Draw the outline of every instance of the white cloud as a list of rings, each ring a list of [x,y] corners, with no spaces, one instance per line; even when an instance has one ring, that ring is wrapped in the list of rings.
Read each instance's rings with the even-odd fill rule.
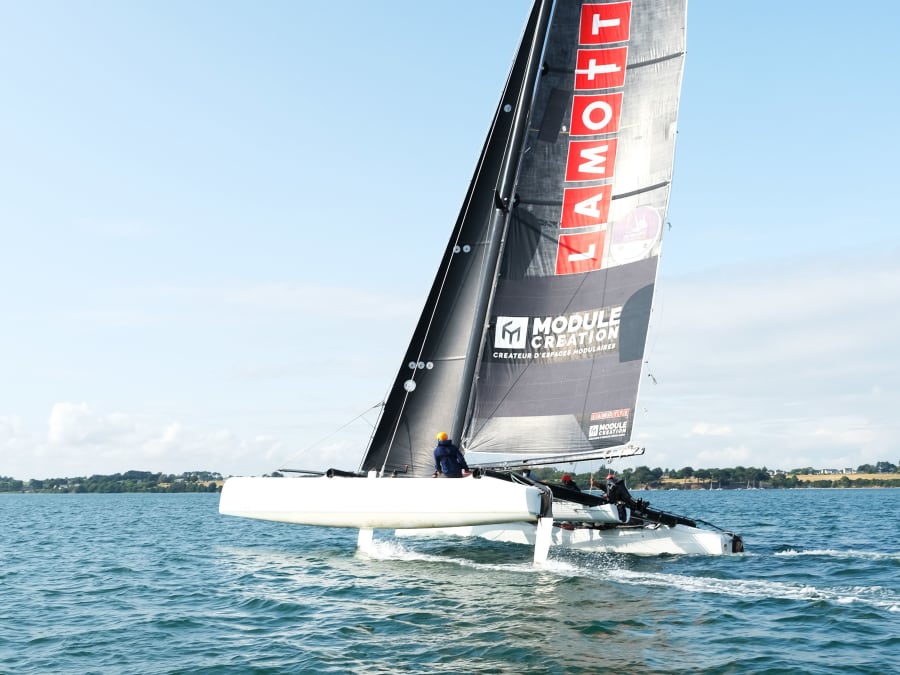
[[[880,460],[896,461],[900,453],[900,388],[900,360],[896,354],[900,324],[900,255],[895,251],[843,254],[761,267],[731,268],[660,281],[660,301],[655,307],[646,365],[659,385],[645,382],[640,397],[636,442],[648,448],[643,463],[672,468],[705,466],[711,462],[787,468],[807,466],[852,466]]]
[[[701,451],[698,455],[697,468],[728,467],[755,465],[752,460],[754,459],[753,454],[746,446],[735,446],[733,447],[725,447],[714,450],[707,450]]]
[[[841,256],[759,268],[735,268],[660,280],[660,301],[655,307],[646,367],[659,384],[644,377],[634,442],[647,448],[645,455],[622,464],[697,468],[740,464],[776,468],[854,466],[900,457],[900,361],[895,354],[900,327],[900,259],[890,252],[862,257]],[[310,300],[305,286],[257,286],[228,298],[269,313],[271,332],[250,321],[248,330],[223,345],[190,336],[195,326],[179,327],[166,342],[155,335],[141,344],[142,352],[127,351],[136,341],[120,340],[122,378],[100,381],[60,371],[44,380],[44,389],[61,382],[78,392],[92,386],[91,393],[51,405],[45,428],[26,423],[25,409],[0,416],[0,474],[21,478],[106,473],[136,469],[175,472],[204,469],[233,474],[258,474],[282,467],[310,469],[333,467],[356,469],[371,430],[363,422],[335,436],[330,435],[381,394],[390,381],[407,336],[366,335],[364,345],[333,330],[317,331],[308,342],[309,327],[334,326],[335,299],[364,298],[361,316],[380,316],[377,296],[344,291]],[[122,411],[108,410],[108,403],[84,403],[101,396],[121,401]],[[85,354],[73,351],[71,363],[85,364]],[[83,370],[99,374],[99,358]],[[226,314],[224,291],[217,310]],[[397,305],[386,313],[407,311]],[[136,369],[149,363],[153,372]]]
[[[726,425],[714,425],[701,422],[693,426],[689,435],[706,436],[727,436],[732,434],[732,430],[730,426]]]
[[[20,418],[11,416],[0,416],[0,443],[10,443],[22,433],[22,422]]]
[[[227,427],[207,428],[143,414],[99,411],[87,403],[59,402],[53,405],[45,429],[31,430],[18,418],[0,416],[0,448],[4,449],[0,463],[0,474],[20,479],[82,476],[122,472],[133,469],[180,473],[193,470],[220,471],[225,474],[259,474],[281,468],[323,469],[329,467],[356,468],[368,430],[360,427],[332,438],[320,447],[304,451],[295,431],[288,430],[281,435],[260,433],[244,437]],[[330,422],[321,421],[323,427]]]
[[[54,404],[49,417],[47,439],[51,445],[90,446],[126,439],[136,431],[128,416],[118,413],[100,415],[95,412],[85,403],[62,403]]]

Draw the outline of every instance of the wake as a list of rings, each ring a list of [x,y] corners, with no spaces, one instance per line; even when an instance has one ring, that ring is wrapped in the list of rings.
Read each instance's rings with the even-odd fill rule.
[[[690,593],[729,597],[742,600],[786,599],[812,603],[825,602],[842,606],[860,605],[890,612],[900,612],[900,592],[881,586],[850,586],[822,588],[807,584],[749,579],[730,579],[631,570],[617,564],[615,555],[586,567],[583,560],[551,558],[542,566],[535,566],[527,559],[515,562],[482,562],[459,556],[422,552],[409,547],[394,539],[376,539],[370,551],[356,555],[374,560],[391,560],[456,565],[484,572],[501,572],[523,574],[547,573],[561,577],[584,576],[611,582],[653,588],[674,589]],[[829,556],[839,558],[859,558],[879,560],[900,560],[900,554],[832,550],[800,551],[788,550],[774,554],[780,556]]]
[[[726,596],[744,600],[784,599],[811,602],[825,602],[841,605],[851,605],[855,603],[892,612],[900,612],[900,594],[882,586],[852,586],[828,588],[819,588],[811,585],[772,581],[711,578],[659,573],[647,573],[621,569],[609,571],[609,578],[627,584],[681,590],[692,593]]]
[[[816,550],[800,551],[792,549],[788,549],[774,553],[777,556],[785,556],[789,557],[802,556],[832,557],[842,559],[859,559],[883,561],[888,560],[900,562],[900,553],[887,553],[853,550],[818,549]]]
[[[522,573],[549,572],[564,575],[570,575],[578,571],[577,567],[568,562],[554,559],[550,559],[541,566],[534,566],[529,559],[523,559],[519,562],[505,562],[491,563],[481,562],[466,558],[442,554],[431,554],[415,550],[395,540],[389,539],[375,539],[370,550],[357,555],[375,560],[413,561],[457,565],[483,571],[497,571]]]

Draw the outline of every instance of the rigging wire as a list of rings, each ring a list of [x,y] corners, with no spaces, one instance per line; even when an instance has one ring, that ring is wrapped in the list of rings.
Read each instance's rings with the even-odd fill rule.
[[[416,364],[421,363],[423,356],[438,310],[439,300],[443,295],[446,288],[451,266],[460,247],[460,241],[463,234],[463,225],[474,200],[474,190],[470,189],[467,194],[466,201],[459,219],[460,227],[453,234],[452,246],[454,251],[443,270],[435,302],[432,306],[416,356]],[[392,421],[393,427],[387,441],[385,453],[379,472],[384,474],[390,454],[390,449],[394,444],[399,428],[410,394],[410,390],[406,389],[395,419]],[[481,155],[471,182],[472,186],[476,185],[482,173],[485,157]],[[499,115],[495,113],[495,120],[488,134],[488,145],[494,134],[497,119]],[[409,380],[415,383],[418,368],[413,368]],[[482,258],[486,252],[482,250]],[[414,460],[410,456],[410,464]]]
[[[468,213],[476,198],[476,193],[487,159],[487,151],[491,146],[494,136],[499,132],[498,128],[501,117],[501,107],[498,105],[483,149],[466,197],[465,203],[452,237],[453,248],[441,277],[437,298],[442,297],[449,275],[449,271],[455,260],[468,218]],[[382,474],[386,468],[391,449],[398,433],[411,389],[406,389],[395,418],[391,423],[381,468]],[[423,337],[419,345],[416,363],[420,364],[438,308],[438,302],[436,301],[427,320]],[[507,132],[507,146],[515,131],[521,114],[518,109]],[[451,429],[455,435],[463,435],[463,425],[454,417]],[[485,246],[481,251],[482,261],[487,259],[489,247]],[[504,97],[512,82],[512,71],[504,92]],[[544,8],[542,4],[540,15],[535,14],[531,16],[543,16],[548,20],[548,15],[543,13]],[[416,368],[413,372],[409,379],[415,385]],[[522,76],[524,83],[529,71],[526,69]],[[527,63],[531,65],[533,54],[529,54]],[[502,110],[509,112],[510,107],[508,103]],[[523,40],[518,60],[525,45]],[[486,243],[491,242],[472,242],[472,245]],[[488,269],[482,269],[481,274],[487,274]],[[532,38],[531,49],[535,43]],[[457,437],[457,443],[463,440]],[[480,267],[487,268],[483,263]],[[424,315],[420,319],[420,326]]]
[[[384,402],[380,401],[366,409],[361,413],[344,424],[340,427],[306,447],[294,453],[293,458],[303,452],[308,452],[320,444],[331,438],[373,410],[383,406]],[[372,427],[372,423],[365,420]]]

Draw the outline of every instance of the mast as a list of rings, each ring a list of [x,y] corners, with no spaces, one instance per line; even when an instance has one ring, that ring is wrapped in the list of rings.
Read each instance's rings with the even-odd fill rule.
[[[513,203],[515,183],[522,147],[526,137],[529,114],[541,65],[541,58],[554,4],[553,0],[536,0],[538,4],[536,11],[537,19],[527,59],[525,78],[514,102],[503,101],[503,112],[513,112],[514,118],[495,193],[494,207],[490,216],[490,224],[488,230],[488,245],[474,315],[474,319],[466,351],[462,381],[472,385],[460,387],[451,429],[451,438],[461,442],[481,353],[481,347],[487,322],[491,299],[499,268],[503,237],[508,224]]]
[[[458,443],[478,366],[479,342],[486,327],[492,285],[496,282],[507,205],[511,198],[521,149],[527,136],[527,119],[548,28],[553,0],[535,0],[471,181],[418,322],[388,394],[359,469],[398,472],[413,476],[431,475],[433,467],[434,434],[447,430]]]

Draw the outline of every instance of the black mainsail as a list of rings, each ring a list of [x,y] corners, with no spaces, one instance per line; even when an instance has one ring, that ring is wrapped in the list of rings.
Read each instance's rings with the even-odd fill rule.
[[[383,471],[406,470],[415,477],[431,474],[434,433],[444,430],[460,441],[467,452],[500,454],[509,459],[557,456],[601,456],[606,449],[630,441],[673,165],[676,122],[685,48],[686,0],[633,0],[608,2],[539,0],[534,6],[468,192],[427,301],[360,468]]]

